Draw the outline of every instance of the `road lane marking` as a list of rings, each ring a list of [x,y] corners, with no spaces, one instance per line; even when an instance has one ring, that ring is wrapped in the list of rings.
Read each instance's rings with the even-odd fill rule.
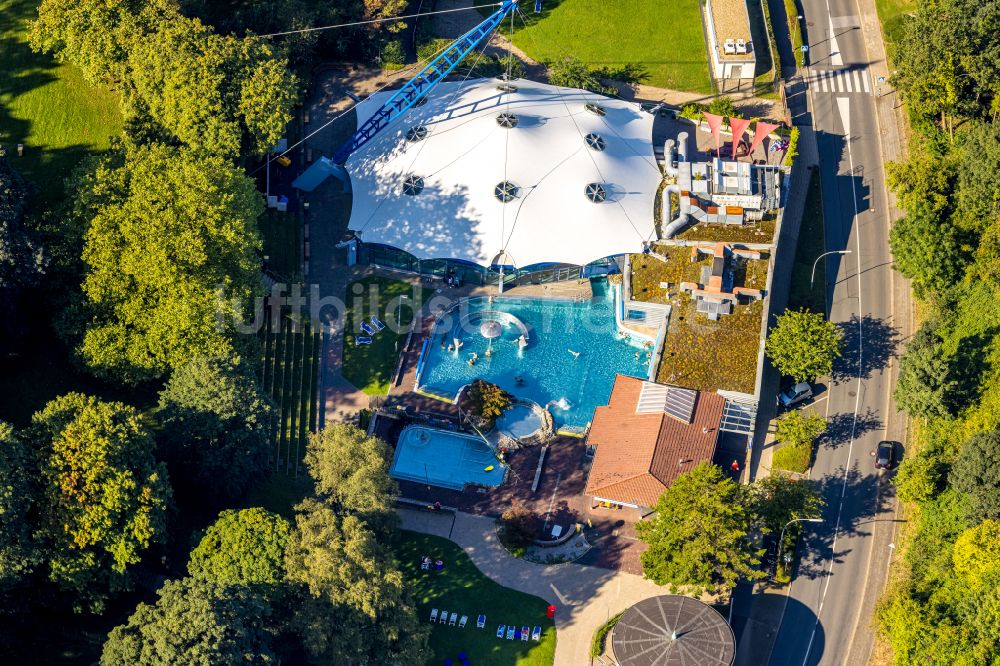
[[[855,171],[851,143],[850,120],[850,98],[840,96],[836,99],[838,111],[844,127],[844,136],[849,159],[849,175],[852,187],[852,201],[857,263],[858,299],[858,364],[856,397],[850,438],[838,507],[829,565],[814,623],[801,666],[807,665],[821,617],[822,610],[831,579],[842,516],[843,505],[853,456],[853,447],[856,436],[857,419],[862,392],[863,342],[863,316],[861,278],[861,245],[860,224],[857,197]]]
[[[830,16],[828,11],[830,40],[831,58],[831,64],[837,66],[843,66],[843,61],[837,39],[832,16]]]

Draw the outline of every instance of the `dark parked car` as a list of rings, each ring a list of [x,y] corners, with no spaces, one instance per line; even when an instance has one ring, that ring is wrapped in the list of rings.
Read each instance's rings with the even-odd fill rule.
[[[881,441],[878,445],[875,456],[875,467],[878,469],[891,469],[894,463],[895,449],[895,443],[890,441]]]

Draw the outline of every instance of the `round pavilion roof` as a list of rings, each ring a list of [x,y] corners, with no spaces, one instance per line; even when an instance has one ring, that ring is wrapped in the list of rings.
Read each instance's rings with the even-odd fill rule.
[[[655,239],[653,205],[662,176],[652,146],[653,116],[642,111],[639,105],[585,91],[520,80],[505,88],[493,78],[439,84],[423,105],[412,108],[347,160],[354,195],[349,226],[364,242],[384,244],[402,249],[421,259],[460,259],[487,266],[498,256],[516,258],[518,269],[549,262],[581,265],[615,254],[642,251],[643,242]],[[357,106],[358,124],[363,123],[392,92],[377,93]]]
[[[613,629],[612,648],[615,658],[621,666],[731,666],[735,656],[735,640],[732,630],[723,617],[711,607],[693,598],[676,595],[664,595],[644,600],[627,609]]]

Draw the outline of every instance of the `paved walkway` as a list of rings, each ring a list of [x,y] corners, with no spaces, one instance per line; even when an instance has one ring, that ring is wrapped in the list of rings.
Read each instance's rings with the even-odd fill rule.
[[[591,663],[589,648],[594,633],[607,619],[643,599],[668,593],[666,589],[636,575],[576,564],[540,565],[512,557],[497,541],[493,519],[459,512],[452,515],[399,509],[403,529],[447,537],[464,549],[480,571],[501,585],[540,597],[558,607],[556,615],[557,642],[554,666],[582,666]]]

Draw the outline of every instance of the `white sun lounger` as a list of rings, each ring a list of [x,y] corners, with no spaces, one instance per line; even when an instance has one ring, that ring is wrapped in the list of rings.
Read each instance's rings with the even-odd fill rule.
[[[444,610],[442,610],[440,616],[440,620],[438,621],[442,624],[446,624],[448,619],[448,611]]]
[[[532,639],[535,641],[540,641],[541,635],[541,626],[535,626],[532,632]]]
[[[449,626],[455,626],[455,625],[457,621],[457,613],[452,612],[450,616],[449,623],[448,621]]]
[[[438,609],[434,608],[431,612],[430,616],[430,620],[432,623],[437,621],[438,617]]]
[[[529,641],[529,626],[522,626],[520,634],[521,641]]]
[[[466,615],[461,616],[461,617],[459,621],[459,628],[464,628],[466,625],[468,620],[468,616]]]
[[[484,628],[486,623],[486,617],[484,614],[480,614],[477,619],[477,628]]]
[[[506,640],[513,640],[515,636],[516,630],[515,626],[509,625],[506,632]]]

